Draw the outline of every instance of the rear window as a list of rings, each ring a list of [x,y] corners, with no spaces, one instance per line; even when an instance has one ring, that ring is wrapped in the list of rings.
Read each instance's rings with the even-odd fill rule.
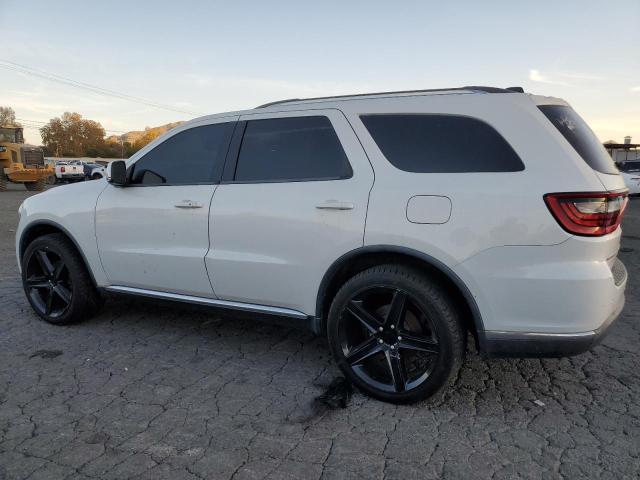
[[[329,119],[323,116],[305,116],[255,120],[248,121],[238,159],[235,180],[241,182],[274,182],[345,179],[352,176],[352,171],[346,155]]]
[[[361,116],[363,123],[388,161],[397,168],[405,171],[419,173],[505,172],[512,172],[524,170],[524,165],[514,150],[498,132],[489,125],[475,118],[451,115],[411,114],[388,115],[376,114]]]
[[[586,123],[571,107],[559,105],[543,105],[538,107],[582,158],[591,168],[599,172],[607,174],[617,174],[618,171],[611,157]]]

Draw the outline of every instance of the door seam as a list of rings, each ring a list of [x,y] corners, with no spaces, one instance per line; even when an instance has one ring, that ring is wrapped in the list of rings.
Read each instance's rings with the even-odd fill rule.
[[[212,249],[212,243],[213,243],[211,226],[212,222],[212,215],[213,203],[218,187],[219,189],[220,184],[216,184],[210,200],[207,218],[207,229],[208,243],[207,250],[204,255],[203,260],[205,270],[214,298],[218,299],[214,286],[213,287],[212,275],[209,273],[207,265],[207,258]]]

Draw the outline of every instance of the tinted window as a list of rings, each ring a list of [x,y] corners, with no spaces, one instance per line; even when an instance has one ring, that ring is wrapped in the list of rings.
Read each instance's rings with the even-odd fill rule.
[[[636,172],[640,171],[640,161],[629,161],[619,164],[619,169],[620,171],[631,172]]]
[[[539,107],[543,114],[549,119],[576,151],[591,168],[602,173],[613,174],[619,173],[611,157],[586,123],[573,109],[567,106],[553,105],[544,105]]]
[[[224,123],[192,128],[172,136],[154,148],[135,163],[131,177],[131,183],[138,184],[184,184],[207,183],[217,180],[223,165],[234,123]]]
[[[449,115],[405,114],[407,115],[366,115],[361,117],[364,124],[386,158],[396,167],[405,171],[423,173],[496,172],[508,172],[524,170],[524,165],[513,149],[495,129],[483,122],[473,118]]]
[[[236,181],[288,181],[334,179],[347,178],[351,176],[352,172],[345,153],[328,118],[321,116],[307,116],[303,117],[271,119],[248,121],[239,155],[235,177]]]

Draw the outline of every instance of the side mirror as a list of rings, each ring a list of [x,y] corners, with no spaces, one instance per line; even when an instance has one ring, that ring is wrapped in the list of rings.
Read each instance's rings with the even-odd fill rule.
[[[111,183],[117,186],[125,186],[127,182],[127,170],[125,161],[121,160],[116,160],[109,163],[106,170],[107,180]]]

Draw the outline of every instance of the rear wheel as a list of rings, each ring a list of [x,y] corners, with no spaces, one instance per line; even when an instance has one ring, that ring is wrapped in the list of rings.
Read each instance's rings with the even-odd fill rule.
[[[446,292],[419,271],[398,265],[381,265],[362,272],[347,281],[337,294],[330,309],[328,321],[328,338],[333,355],[340,369],[358,387],[375,398],[395,403],[410,403],[424,399],[434,394],[457,374],[462,362],[466,339],[456,309]]]
[[[92,181],[93,180],[97,180],[102,178],[102,175],[101,175],[97,173],[96,173],[91,176]]]
[[[39,180],[35,182],[25,182],[25,188],[29,191],[43,191],[44,189],[45,181],[43,180]]]
[[[35,312],[46,321],[53,324],[67,324],[86,319],[98,311],[102,302],[100,297],[92,282],[83,262],[74,247],[63,234],[51,234],[37,238],[27,247],[22,260],[22,273],[23,287],[30,303]]]
[[[0,192],[3,192],[7,190],[7,186],[8,180],[6,175],[2,166],[0,164]]]

